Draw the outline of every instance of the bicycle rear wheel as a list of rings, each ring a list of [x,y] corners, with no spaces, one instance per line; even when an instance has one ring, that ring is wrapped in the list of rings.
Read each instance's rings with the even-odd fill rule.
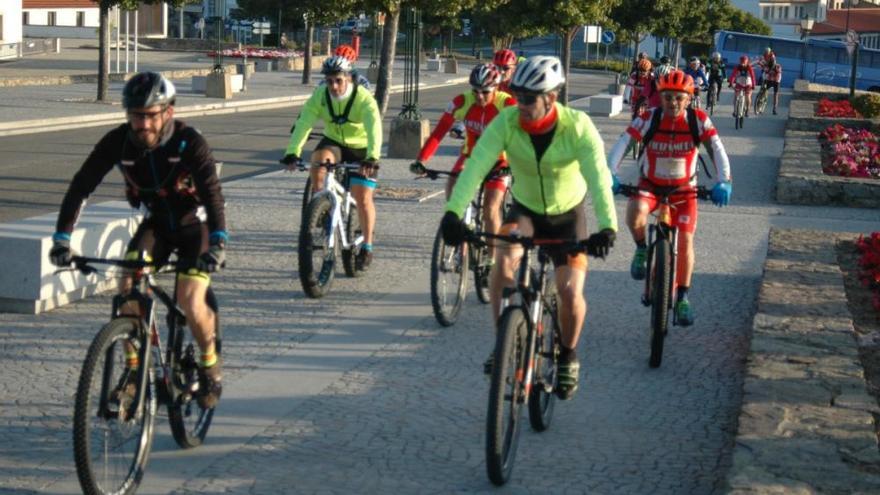
[[[450,326],[454,324],[460,311],[465,298],[468,273],[469,250],[467,245],[451,246],[445,243],[442,236],[442,232],[439,228],[435,238],[432,254],[430,283],[431,301],[435,317],[442,326]]]
[[[545,292],[545,303],[537,332],[534,372],[534,377],[528,400],[530,423],[533,429],[539,432],[546,430],[550,425],[553,415],[556,395],[554,391],[557,385],[557,364],[560,348],[560,330],[558,322],[558,314],[557,297],[554,283],[550,282]]]
[[[651,310],[651,351],[649,361],[650,367],[657,368],[661,365],[665,337],[667,332],[669,316],[668,311],[670,306],[671,288],[670,280],[672,271],[671,260],[671,243],[666,239],[660,238],[653,247],[652,273],[650,284],[652,305]]]
[[[309,205],[305,220],[301,225],[298,250],[298,259],[299,277],[304,290],[310,298],[321,298],[329,291],[335,276],[335,265],[337,256],[338,242],[330,246],[331,236],[335,235],[332,226],[333,205],[330,199],[325,195],[314,198]]]
[[[494,360],[494,364],[489,393],[486,434],[486,461],[488,477],[496,485],[504,485],[511,475],[518,444],[522,406],[526,399],[524,377],[528,328],[527,312],[520,306],[509,306],[502,314],[499,321]]]
[[[716,93],[717,89],[715,84],[711,84],[709,88],[707,98],[706,105],[706,109],[710,116],[714,114],[715,103],[716,97]]]
[[[176,321],[178,318],[169,318],[169,325],[174,325],[170,333],[174,341],[168,343],[174,356],[174,365],[172,380],[180,387],[177,394],[173,395],[168,405],[169,421],[174,439],[181,448],[195,448],[203,443],[211,424],[215,408],[201,408],[195,396],[198,390],[198,345],[185,325],[185,321]],[[217,300],[213,292],[209,287],[206,297],[207,304],[215,312],[215,351],[219,360],[222,356],[222,334]]]
[[[762,87],[758,94],[755,105],[755,111],[758,115],[762,114],[766,108],[767,100],[767,94],[768,92],[766,86],[762,86]]]
[[[129,494],[135,491],[143,476],[152,441],[156,402],[150,386],[151,380],[143,374],[149,369],[149,353],[143,352],[146,341],[138,319],[123,316],[113,320],[101,329],[89,347],[81,372],[76,393],[73,428],[74,457],[79,482],[84,494]],[[133,396],[130,390],[125,354],[125,343],[131,343],[139,350],[141,374],[131,382],[136,382]],[[140,400],[137,408],[131,407],[139,396]]]

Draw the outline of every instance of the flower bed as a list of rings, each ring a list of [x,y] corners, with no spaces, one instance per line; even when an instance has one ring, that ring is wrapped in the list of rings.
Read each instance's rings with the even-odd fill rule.
[[[848,99],[838,100],[832,100],[824,96],[819,102],[814,116],[824,117],[841,118],[862,118],[862,116],[852,105]]]
[[[880,179],[880,144],[876,135],[868,130],[843,127],[840,123],[827,128],[817,136],[822,146],[822,169],[825,174],[848,177]]]
[[[220,52],[221,56],[226,57],[239,58],[243,58],[280,59],[284,58],[303,57],[303,51],[287,50],[277,50],[259,49],[247,48],[242,50],[236,49],[225,49]],[[216,56],[217,51],[209,51],[208,56]]]
[[[867,238],[860,236],[856,244],[858,250],[860,254],[859,264],[860,270],[859,279],[864,286],[869,288],[873,291],[872,305],[880,316],[880,232],[874,232]]]

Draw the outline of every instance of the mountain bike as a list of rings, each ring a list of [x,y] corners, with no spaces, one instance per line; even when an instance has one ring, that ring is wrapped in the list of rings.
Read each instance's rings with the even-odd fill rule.
[[[202,445],[212,421],[214,409],[201,407],[195,397],[199,390],[197,345],[187,327],[184,313],[176,303],[176,291],[170,295],[156,283],[148,262],[73,256],[73,269],[88,274],[96,272],[95,264],[111,265],[133,270],[133,285],[130,293],[114,296],[111,321],[98,332],[88,349],[80,375],[75,398],[73,429],[74,456],[79,483],[85,494],[126,494],[135,492],[144,474],[154,434],[154,421],[159,404],[166,406],[173,438],[181,448],[191,448]],[[218,316],[215,332],[216,354],[221,355],[222,338],[217,300],[209,287],[205,300]],[[164,345],[160,338],[157,299],[166,309],[167,340]],[[138,369],[127,367],[126,352],[137,351]],[[140,309],[140,316],[124,315],[122,309],[133,304]]]
[[[743,128],[744,124],[745,108],[745,92],[743,88],[739,90],[735,91],[734,108],[735,128],[739,129]]]
[[[336,262],[341,250],[341,257],[344,270],[347,276],[358,277],[363,274],[363,270],[358,268],[356,258],[364,239],[357,210],[358,206],[349,189],[350,171],[360,169],[360,163],[325,163],[311,165],[325,168],[324,185],[322,190],[313,194],[304,214],[299,233],[298,256],[299,277],[305,293],[312,298],[321,298],[329,292],[335,275]],[[301,171],[306,169],[306,164],[301,162],[298,167]]]
[[[632,105],[632,109],[631,122],[637,117],[647,110],[647,99],[641,95]],[[632,148],[633,154],[633,159],[637,161],[640,154],[640,149],[641,143],[637,140],[633,140]]]
[[[711,117],[714,113],[714,109],[716,105],[718,96],[718,88],[717,84],[710,83],[708,90],[706,104],[706,109]]]
[[[651,329],[649,366],[655,369],[661,365],[665,337],[667,333],[669,320],[668,315],[675,302],[673,296],[676,292],[677,249],[678,245],[677,227],[672,223],[672,211],[677,205],[671,201],[673,196],[681,197],[687,191],[675,186],[657,187],[651,192],[657,197],[659,205],[652,214],[655,219],[653,223],[648,225],[647,250],[647,272],[642,300],[643,305],[651,307]],[[630,197],[638,196],[640,188],[629,184],[620,184],[620,194]],[[693,193],[699,200],[711,200],[711,192],[700,185]],[[679,324],[673,313],[673,325]]]
[[[494,358],[488,402],[486,436],[486,463],[488,476],[492,483],[500,486],[508,481],[512,472],[518,443],[522,406],[527,404],[530,423],[534,430],[540,432],[549,428],[554,410],[561,332],[559,321],[556,287],[550,276],[552,269],[551,255],[546,248],[564,249],[571,252],[587,250],[587,241],[569,241],[554,239],[537,239],[515,235],[496,235],[483,232],[476,232],[465,237],[472,243],[486,242],[483,239],[495,239],[521,245],[524,251],[518,270],[515,288],[504,288],[501,315],[498,320]]]
[[[761,83],[761,87],[756,98],[755,105],[755,111],[756,115],[761,115],[765,111],[768,99],[768,86],[765,81]]]
[[[442,231],[438,228],[433,245],[431,267],[431,301],[435,317],[442,326],[450,326],[454,324],[466,297],[468,268],[473,271],[475,291],[479,300],[484,304],[489,304],[489,278],[493,261],[490,257],[488,246],[484,243],[464,243],[458,246],[447,245],[443,240]],[[478,192],[469,204],[464,214],[464,222],[470,229],[480,231],[483,227],[483,201],[486,182],[501,176],[509,175],[509,169],[503,168],[491,172],[482,183]],[[452,176],[452,172],[430,169],[425,169],[425,177],[435,180],[442,176]],[[502,217],[506,213],[507,201],[502,202]]]

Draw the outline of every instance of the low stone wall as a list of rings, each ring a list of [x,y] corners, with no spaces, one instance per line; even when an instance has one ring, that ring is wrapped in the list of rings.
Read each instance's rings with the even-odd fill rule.
[[[174,38],[139,38],[139,43],[155,50],[168,51],[184,51],[205,52],[214,51],[217,47],[217,40],[192,38],[186,38],[182,39]],[[225,42],[221,44],[221,49],[240,49],[242,44],[238,43]]]
[[[877,441],[875,419],[880,412],[876,400],[868,394],[846,297],[843,278],[836,259],[837,238],[827,232],[772,229],[753,329],[732,466],[727,478],[727,493],[746,494],[880,493],[880,452]]]
[[[52,85],[80,84],[84,83],[97,84],[98,74],[74,74],[76,75],[52,76],[44,76],[13,78],[4,78],[0,79],[0,87],[29,86]],[[204,76],[210,74],[214,69],[210,66],[206,65],[205,67],[194,69],[185,69],[166,71],[161,73],[170,79],[182,79],[194,76]],[[111,81],[119,82],[124,81],[134,75],[133,71],[132,73],[115,73],[109,75]],[[226,71],[234,74],[238,71],[235,63],[223,65]]]
[[[880,124],[879,119],[853,119],[817,117],[814,115],[817,101],[828,94],[811,91],[797,91],[797,83],[796,90],[790,104],[789,117],[786,128],[784,148],[780,161],[776,191],[776,199],[779,203],[790,204],[821,205],[880,208],[880,180],[844,177],[827,175],[822,172],[821,159],[821,147],[817,137],[818,133],[837,122],[845,127],[862,128],[872,128]]]

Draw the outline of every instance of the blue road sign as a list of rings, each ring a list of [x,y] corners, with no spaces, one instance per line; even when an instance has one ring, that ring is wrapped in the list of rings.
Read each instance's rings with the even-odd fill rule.
[[[603,30],[601,37],[601,39],[602,43],[607,45],[613,43],[615,39],[615,34],[611,31],[607,31]]]

